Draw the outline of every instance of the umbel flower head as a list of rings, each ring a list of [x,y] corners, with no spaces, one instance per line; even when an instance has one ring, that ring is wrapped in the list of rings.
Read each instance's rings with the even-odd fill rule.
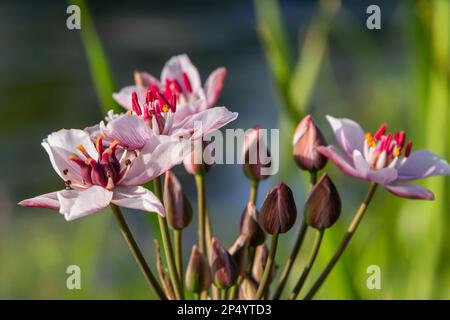
[[[135,72],[135,85],[125,87],[118,93],[113,94],[114,99],[130,113],[141,117],[156,134],[184,136],[189,135],[194,139],[198,139],[236,119],[238,113],[230,112],[224,107],[214,107],[220,95],[226,74],[226,68],[219,68],[212,73],[203,87],[197,70],[186,54],[173,57],[167,62],[162,71],[160,80],[147,73]]]
[[[281,182],[270,190],[267,195],[262,206],[259,217],[259,221],[264,230],[268,233],[273,235],[274,234],[284,233],[290,230],[294,224],[297,216],[297,211],[293,195],[291,189],[285,184]]]
[[[270,152],[263,138],[262,132],[259,127],[255,127],[249,130],[248,130],[244,137],[242,154],[243,158],[243,163],[242,167],[245,174],[249,179],[260,181],[266,179],[270,176]]]
[[[419,150],[412,153],[412,141],[406,142],[406,135],[404,131],[393,133],[387,133],[387,125],[383,123],[375,134],[365,133],[357,123],[349,119],[337,118],[326,116],[333,130],[337,140],[344,152],[341,152],[333,146],[319,147],[318,150],[346,174],[380,184],[392,193],[401,197],[415,199],[434,200],[434,194],[429,190],[417,185],[410,184],[409,181],[437,175],[450,175],[450,166],[447,161],[427,150]]]
[[[293,140],[293,153],[294,159],[299,167],[304,170],[315,171],[322,169],[327,164],[327,158],[320,153],[317,149],[317,147],[326,145],[327,143],[320,130],[316,125],[311,115],[306,115],[296,128]]]
[[[124,207],[158,213],[164,217],[165,212],[163,206],[154,194],[139,185],[143,184],[162,174],[181,161],[182,157],[175,157],[176,153],[169,152],[165,150],[176,150],[180,145],[178,140],[169,138],[161,139],[154,135],[149,136],[142,148],[132,150],[125,147],[117,139],[110,143],[105,141],[101,135],[97,137],[95,143],[86,131],[75,129],[63,129],[48,136],[42,143],[50,158],[53,168],[64,181],[66,189],[46,194],[34,198],[23,200],[19,205],[31,207],[42,207],[57,210],[64,215],[68,221],[96,213],[111,203]],[[127,132],[120,133],[125,140],[132,140]]]
[[[340,197],[336,188],[329,176],[325,172],[310,192],[305,204],[305,209],[304,213],[307,224],[311,227],[318,229],[329,228],[336,222],[340,215],[341,209],[341,202]]]

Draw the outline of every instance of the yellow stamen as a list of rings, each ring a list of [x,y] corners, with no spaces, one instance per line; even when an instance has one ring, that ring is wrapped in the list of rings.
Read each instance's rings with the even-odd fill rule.
[[[368,143],[368,144],[370,148],[374,148],[376,145],[376,143],[371,133],[366,133],[365,138]]]
[[[393,152],[393,154],[396,158],[397,157],[400,155],[400,149],[397,147],[396,146]]]
[[[167,113],[169,111],[169,107],[167,105],[163,105],[161,109],[163,111],[161,112]]]
[[[77,148],[85,157],[89,159],[90,157],[91,159],[91,157],[86,150],[83,145],[78,145]]]
[[[134,74],[134,78],[136,86],[142,86],[142,79],[140,73],[137,71],[135,71]]]

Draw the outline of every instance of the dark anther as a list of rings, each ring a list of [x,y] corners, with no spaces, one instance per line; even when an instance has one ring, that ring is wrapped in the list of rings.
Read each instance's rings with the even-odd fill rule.
[[[68,169],[64,169],[63,172],[64,175],[67,175],[69,170]]]

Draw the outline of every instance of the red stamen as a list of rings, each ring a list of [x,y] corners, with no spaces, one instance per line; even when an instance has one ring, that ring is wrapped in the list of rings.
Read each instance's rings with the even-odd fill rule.
[[[392,141],[392,135],[390,132],[386,137],[385,142],[384,140],[384,145],[382,149],[382,150],[386,150],[391,147],[390,146]]]
[[[154,97],[154,93],[151,89],[147,89],[146,96],[146,101],[147,103],[151,103],[155,98]]]
[[[378,141],[383,137],[386,132],[387,126],[386,122],[385,124],[384,122],[379,128],[375,135],[374,134],[374,139]]]
[[[399,135],[398,144],[400,149],[402,149],[404,145],[405,141],[405,137],[406,137],[405,131],[401,130],[403,131],[400,131]]]
[[[189,80],[188,76],[184,71],[182,74],[182,79],[184,84],[186,88],[189,93],[192,93],[192,89],[191,84]]]
[[[182,92],[182,89],[178,81],[176,80],[178,79],[174,79],[172,82],[172,83],[174,86],[176,93],[178,94]]]
[[[103,136],[101,135],[97,137],[96,144],[96,148],[99,156],[100,158],[100,156],[103,152]]]
[[[172,95],[170,103],[170,107],[172,111],[172,112],[176,112],[176,104],[177,102],[176,95]]]
[[[170,103],[164,95],[158,92],[157,95],[158,98],[160,103],[160,107],[165,105],[170,106]]]
[[[410,153],[411,153],[412,145],[412,141],[410,140],[407,145],[405,151],[405,157],[409,157]]]
[[[138,101],[138,97],[136,92],[133,92],[132,95],[132,106],[133,110],[136,114],[140,116],[142,113],[142,111]]]

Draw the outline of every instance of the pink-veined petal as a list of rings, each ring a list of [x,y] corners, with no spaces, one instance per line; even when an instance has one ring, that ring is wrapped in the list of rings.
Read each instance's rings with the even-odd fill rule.
[[[173,126],[172,134],[176,135],[180,131],[184,131],[192,129],[195,129],[192,139],[198,139],[224,126],[238,117],[238,113],[234,112],[230,112],[227,108],[223,107],[215,107],[210,109],[205,110],[193,115],[186,120],[181,126]]]
[[[153,133],[149,127],[143,119],[140,116],[124,114],[108,123],[105,128],[103,134],[107,137],[112,140],[118,140],[122,146],[128,147],[132,149],[137,149],[142,148]]]
[[[63,213],[67,221],[71,221],[83,217],[96,213],[109,205],[112,199],[113,192],[96,185],[82,191],[68,190],[65,191],[71,191],[70,193],[64,192],[58,192],[58,199],[61,205],[60,212]]]
[[[384,186],[388,191],[396,195],[401,197],[410,199],[429,200],[434,200],[434,196],[433,192],[427,189],[417,185],[413,185],[402,181],[396,181],[392,183]]]
[[[352,162],[353,160],[345,154],[343,154],[333,146],[329,146],[325,147],[321,146],[316,149],[326,157],[332,162],[342,171],[346,174],[351,176],[360,178],[364,178],[361,173],[357,171]]]
[[[183,85],[183,78],[182,74],[184,73],[187,75],[192,91],[192,93],[196,93],[197,91],[202,90],[200,76],[196,67],[192,63],[189,58],[186,54],[183,54],[172,57],[165,65],[162,71],[161,76],[161,80],[164,84],[166,79],[171,80],[176,79],[179,83]]]
[[[213,107],[217,101],[220,95],[223,88],[225,79],[227,74],[227,69],[222,67],[217,69],[212,72],[205,83],[204,87],[204,91],[206,96],[208,109],[209,108]]]
[[[46,208],[54,210],[59,210],[60,206],[57,196],[57,192],[53,192],[45,194],[32,198],[26,199],[18,203],[18,205],[25,207],[39,207]]]
[[[136,72],[137,74],[140,78],[142,86],[146,88],[150,88],[153,85],[155,85],[159,87],[161,85],[158,79],[152,75],[146,72]]]
[[[159,176],[176,165],[182,162],[186,149],[189,145],[189,140],[183,139],[179,139],[168,136],[152,136],[146,143],[144,147],[140,152],[137,158],[133,160],[130,170],[122,185],[129,186],[141,185],[150,181]]]
[[[140,103],[142,106],[145,101],[146,95],[146,89],[143,87],[132,85],[133,86],[128,86],[123,88],[118,92],[112,95],[115,101],[124,108],[128,110],[132,110],[132,93],[135,92],[137,93],[139,103]]]
[[[427,150],[419,150],[412,153],[406,160],[398,169],[398,179],[403,180],[412,180],[424,178],[431,176],[440,175],[450,175],[450,165],[446,160],[441,158],[433,153]]]
[[[160,201],[152,192],[141,186],[132,186],[128,187],[119,187],[114,190],[114,196],[111,202],[119,206],[149,212],[155,212],[164,217],[165,215],[165,211],[163,206]]]
[[[340,145],[349,157],[353,157],[353,151],[356,150],[362,151],[364,144],[364,139],[365,137],[364,132],[359,125],[354,121],[349,119],[341,118],[335,118],[327,115],[327,120],[328,120],[334,132],[336,139]]]

